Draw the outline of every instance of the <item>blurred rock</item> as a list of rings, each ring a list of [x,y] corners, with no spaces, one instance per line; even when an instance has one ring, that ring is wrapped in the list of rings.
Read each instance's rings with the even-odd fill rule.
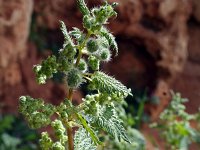
[[[200,1],[198,0],[193,0],[193,15],[198,22],[200,22]]]
[[[189,43],[189,55],[188,60],[186,64],[182,73],[180,73],[174,81],[173,86],[177,92],[178,91],[183,94],[182,95],[190,100],[187,104],[186,102],[187,108],[187,109],[190,113],[194,113],[198,111],[198,109],[200,106],[200,100],[199,102],[200,96],[200,26],[198,25],[193,24],[189,26],[189,34],[190,38]]]
[[[2,85],[5,84],[10,84],[12,85],[16,83],[21,81],[20,73],[17,68],[18,68],[17,61],[22,58],[26,55],[27,48],[26,50],[26,43],[28,38],[32,12],[33,2],[32,0],[25,0],[27,1],[21,0],[0,0],[0,46],[1,44],[0,53],[0,72],[2,72],[0,75],[0,79],[2,79],[0,82],[0,91],[2,91]]]

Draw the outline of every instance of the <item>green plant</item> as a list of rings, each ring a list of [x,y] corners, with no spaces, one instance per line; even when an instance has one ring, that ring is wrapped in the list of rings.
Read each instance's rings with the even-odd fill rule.
[[[128,95],[132,95],[130,90],[117,80],[100,71],[99,70],[100,62],[107,62],[111,60],[112,52],[109,50],[114,49],[117,56],[118,51],[117,44],[113,35],[106,29],[104,25],[107,24],[110,17],[116,16],[116,12],[113,10],[117,3],[109,4],[106,2],[101,6],[90,10],[85,4],[84,0],[77,0],[79,8],[83,15],[83,25],[85,32],[82,31],[77,28],[73,28],[73,30],[68,32],[64,23],[61,20],[61,30],[64,36],[64,42],[63,47],[59,52],[58,56],[53,55],[42,61],[42,63],[34,66],[34,71],[36,75],[36,79],[39,84],[45,84],[47,79],[52,78],[55,73],[60,72],[64,73],[68,91],[67,98],[57,106],[46,103],[41,99],[35,99],[28,96],[20,96],[19,111],[23,114],[31,128],[39,128],[50,125],[53,129],[55,134],[55,140],[50,136],[48,132],[43,132],[40,141],[41,148],[45,150],[51,149],[56,150],[62,150],[66,149],[71,150],[91,150],[104,147],[104,145],[97,135],[105,132],[112,136],[117,142],[122,141],[130,143],[130,141],[127,135],[122,121],[118,115],[116,107],[117,104],[123,102]],[[82,103],[77,106],[73,105],[72,98],[74,90],[80,87],[82,83],[89,83],[88,89],[94,94],[87,95],[83,100]],[[76,129],[74,137],[73,136],[73,129]]]
[[[28,127],[22,119],[13,115],[2,115],[4,116],[0,116],[0,149],[3,150],[34,150],[38,149],[37,144],[38,135],[34,131],[29,129]]]
[[[191,126],[191,121],[198,121],[198,120],[200,113],[192,114],[187,113],[185,110],[186,109],[184,105],[182,104],[188,100],[180,97],[182,96],[178,93],[176,94],[172,94],[172,100],[169,105],[160,115],[160,120],[156,123],[151,124],[151,127],[158,128],[166,142],[166,145],[167,149],[177,150],[178,149],[183,150],[187,150],[189,145],[193,142],[199,142],[200,134],[200,128],[195,128]]]
[[[127,130],[127,135],[131,143],[124,142],[119,142],[115,140],[111,140],[109,135],[102,134],[100,135],[103,140],[105,144],[104,150],[145,150],[146,142],[144,136],[137,130],[132,127],[135,126],[136,122],[136,118],[133,118],[131,114],[126,112],[125,109],[126,107],[127,109],[128,105],[125,101],[122,101],[122,103],[119,103],[115,106],[119,117],[124,122],[124,126]]]

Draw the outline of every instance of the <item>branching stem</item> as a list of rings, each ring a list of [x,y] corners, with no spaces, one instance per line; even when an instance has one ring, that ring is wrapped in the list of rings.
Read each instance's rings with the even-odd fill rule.
[[[73,135],[73,131],[72,127],[68,126],[67,128],[68,144],[68,150],[74,150]],[[79,46],[78,51],[79,51],[77,59],[75,65],[77,67],[79,63],[82,56],[82,51],[85,46],[85,45],[91,34],[89,31],[85,39],[81,45]],[[74,99],[72,99],[73,97],[73,88],[69,88],[67,99],[71,101]],[[71,119],[69,116],[69,120]]]

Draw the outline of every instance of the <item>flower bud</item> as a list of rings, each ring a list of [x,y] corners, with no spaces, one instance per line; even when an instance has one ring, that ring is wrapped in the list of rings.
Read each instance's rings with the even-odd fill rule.
[[[87,70],[87,64],[84,59],[81,59],[78,65],[78,69],[82,72],[86,72]]]
[[[79,70],[74,68],[75,69],[70,70],[67,75],[67,82],[69,87],[72,88],[77,88],[82,82],[83,81],[82,78],[81,74]]]
[[[65,150],[65,147],[59,142],[55,142],[52,146],[52,150]]]
[[[100,62],[95,56],[90,56],[88,59],[88,63],[89,67],[93,70],[99,70]]]
[[[87,50],[92,53],[96,52],[98,49],[99,48],[97,40],[93,38],[90,38],[88,41],[86,47],[87,45]]]
[[[93,25],[94,21],[94,20],[91,16],[87,15],[86,14],[83,18],[83,26],[88,29],[91,29]]]
[[[103,48],[100,52],[100,59],[103,61],[109,61],[111,58],[111,54],[109,50],[110,49]]]

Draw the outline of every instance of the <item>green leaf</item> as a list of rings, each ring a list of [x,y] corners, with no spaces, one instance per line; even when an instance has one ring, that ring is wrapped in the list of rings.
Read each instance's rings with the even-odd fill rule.
[[[97,149],[97,145],[96,147],[95,145],[87,131],[82,127],[78,129],[75,134],[74,139],[74,150],[95,150]]]
[[[89,15],[90,13],[90,12],[87,6],[86,5],[85,1],[83,0],[77,0],[77,3],[80,10],[83,15]]]
[[[67,31],[65,23],[62,21],[60,21],[61,27],[60,28],[63,34],[65,40],[65,44],[71,44],[69,45],[74,46],[73,42],[70,36],[69,35],[68,31]]]
[[[96,89],[103,93],[107,93],[109,94],[116,93],[120,93],[124,95],[124,96],[131,95],[132,95],[131,93],[131,89],[127,89],[127,87],[125,86],[120,82],[114,78],[109,76],[102,72],[98,71],[94,73],[91,78],[92,80],[91,84],[94,90],[95,89]]]
[[[108,41],[111,48],[115,50],[116,52],[115,56],[119,55],[118,54],[118,46],[115,40],[115,36],[114,38],[113,34],[110,33],[106,28],[102,28],[100,32],[101,35],[105,37]]]
[[[79,114],[77,114],[77,116],[82,124],[83,126],[87,131],[90,135],[94,143],[97,145],[99,144],[100,146],[102,144],[99,140],[97,136],[93,130],[87,123],[87,122],[83,116]]]
[[[85,39],[85,36],[82,31],[79,31],[81,30],[75,27],[73,27],[73,30],[69,32],[69,35],[75,38],[77,42],[77,44],[78,44],[82,43]]]
[[[93,116],[93,119],[92,119],[95,125],[96,125],[108,133],[112,136],[118,141],[121,141],[122,139],[127,142],[130,143],[131,143],[127,135],[126,136],[126,131],[122,124],[122,122],[118,117],[114,109],[116,109],[112,106],[106,105],[105,107],[101,107],[100,111],[98,116]]]

